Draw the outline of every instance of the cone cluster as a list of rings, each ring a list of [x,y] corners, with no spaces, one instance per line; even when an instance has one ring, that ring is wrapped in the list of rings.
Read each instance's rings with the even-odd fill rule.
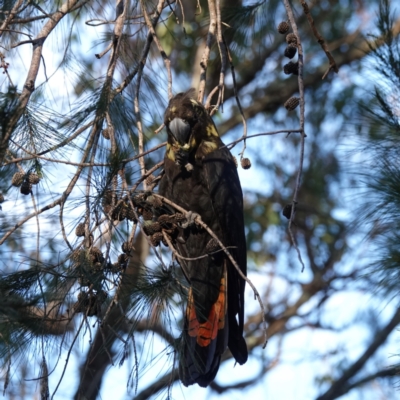
[[[32,191],[32,185],[36,185],[40,182],[40,178],[38,174],[34,173],[31,172],[27,174],[24,172],[16,172],[13,176],[11,181],[11,185],[15,187],[20,187],[20,193],[25,195],[29,195]]]
[[[73,306],[75,313],[83,313],[89,316],[93,316],[97,315],[100,308],[107,298],[107,294],[104,290],[100,290],[95,292],[93,291],[87,291],[89,292],[81,291],[78,295],[77,302]]]
[[[283,34],[287,34],[285,38],[287,46],[284,52],[284,56],[290,59],[294,58],[297,52],[298,46],[298,40],[297,36],[293,32],[289,33],[289,24],[285,21],[278,24],[278,31]],[[291,61],[283,66],[283,72],[287,75],[299,75],[299,66],[298,62]],[[289,111],[293,111],[299,104],[300,99],[296,97],[291,97],[284,103],[284,107]]]

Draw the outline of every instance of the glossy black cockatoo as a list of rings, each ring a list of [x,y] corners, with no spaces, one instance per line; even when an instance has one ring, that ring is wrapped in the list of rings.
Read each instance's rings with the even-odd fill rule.
[[[212,119],[202,104],[193,98],[194,90],[183,93],[179,93],[171,99],[165,112],[164,121],[168,134],[168,139],[165,157],[164,173],[159,186],[159,194],[170,200],[195,215],[199,215],[229,251],[244,274],[246,274],[246,242],[244,230],[243,203],[243,196],[235,162],[230,152],[222,142]],[[228,346],[238,364],[245,364],[248,356],[247,347],[243,337],[245,280],[241,277],[224,252],[206,230],[194,224],[184,227],[174,245],[178,253],[185,258],[198,258],[194,260],[185,260],[178,257],[178,261],[190,286],[187,307],[184,317],[184,331],[182,337],[182,347],[179,357],[180,379],[186,387],[195,383],[205,387],[212,382],[218,371],[221,357]]]

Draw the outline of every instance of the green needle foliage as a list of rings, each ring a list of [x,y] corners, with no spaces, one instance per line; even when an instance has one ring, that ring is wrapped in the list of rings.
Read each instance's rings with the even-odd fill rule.
[[[398,295],[399,291],[400,265],[399,253],[400,243],[399,239],[400,219],[400,166],[398,161],[400,156],[400,109],[399,105],[400,93],[400,42],[399,37],[393,34],[395,20],[391,8],[391,1],[383,0],[380,5],[378,22],[377,26],[379,34],[371,37],[375,40],[370,43],[371,52],[370,61],[374,68],[374,74],[379,85],[375,85],[375,92],[369,105],[363,107],[365,119],[363,121],[369,128],[370,134],[362,154],[367,157],[368,173],[361,175],[367,186],[366,201],[360,208],[357,218],[368,227],[369,235],[376,244],[376,254],[372,257],[371,270],[380,276],[378,289],[383,290],[387,294]]]

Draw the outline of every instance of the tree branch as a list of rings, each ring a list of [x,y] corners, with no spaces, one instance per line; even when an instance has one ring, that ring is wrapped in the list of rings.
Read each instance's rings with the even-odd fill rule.
[[[316,399],[318,400],[332,400],[341,396],[350,390],[351,385],[349,384],[349,380],[359,372],[365,364],[375,352],[386,340],[389,335],[397,326],[400,322],[400,308],[398,308],[389,323],[382,329],[375,334],[375,338],[358,360],[351,365],[347,370],[345,370],[341,377],[335,381],[329,389],[323,394]]]
[[[60,8],[58,11],[53,14],[33,41],[33,52],[29,70],[25,82],[24,87],[19,99],[19,104],[12,116],[3,135],[0,139],[0,163],[2,163],[8,146],[9,140],[15,127],[24,111],[27,104],[34,90],[36,80],[39,70],[42,53],[43,45],[45,41],[63,17],[66,16],[79,1],[80,0],[67,0]]]

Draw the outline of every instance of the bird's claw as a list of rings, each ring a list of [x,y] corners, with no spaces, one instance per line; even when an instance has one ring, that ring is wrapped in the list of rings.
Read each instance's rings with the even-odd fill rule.
[[[186,213],[186,222],[182,223],[182,228],[186,229],[187,228],[190,226],[191,226],[196,223],[196,220],[201,220],[201,216],[197,213],[190,211]]]

